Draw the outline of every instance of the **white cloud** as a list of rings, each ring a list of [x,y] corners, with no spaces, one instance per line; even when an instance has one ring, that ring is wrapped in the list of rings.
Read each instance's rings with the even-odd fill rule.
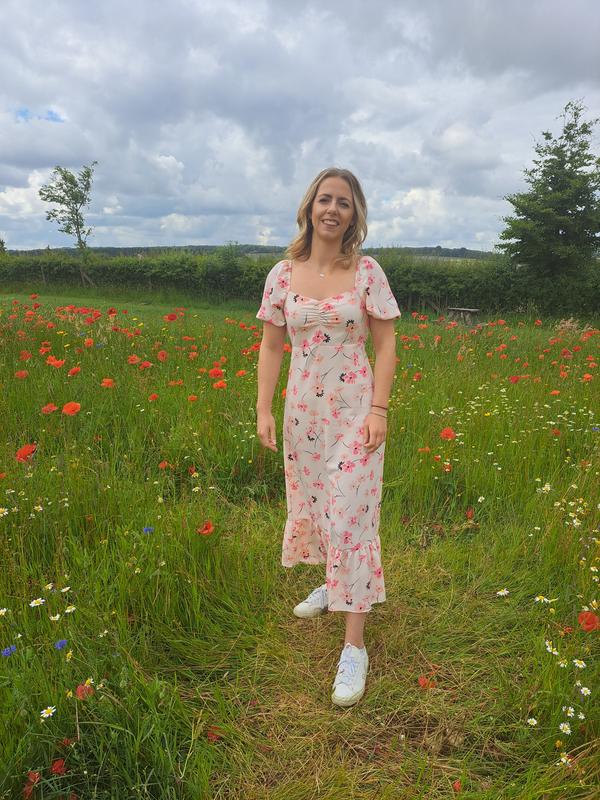
[[[0,74],[11,78],[0,83],[0,228],[9,248],[66,244],[69,240],[45,219],[46,206],[36,194],[57,163],[75,170],[97,159],[89,218],[95,232],[90,244],[125,245],[242,242],[286,244],[295,232],[295,213],[309,181],[326,165],[352,168],[363,184],[369,205],[369,236],[365,244],[456,245],[491,249],[510,209],[503,196],[521,188],[542,130],[560,131],[558,117],[568,99],[583,99],[591,119],[600,111],[599,6],[592,0],[533,0],[525,4],[512,0],[433,0],[429,2],[381,0],[345,0],[293,2],[289,0],[137,0],[82,4],[50,0],[42,7],[31,0],[4,0],[0,12],[4,46],[0,50]]]

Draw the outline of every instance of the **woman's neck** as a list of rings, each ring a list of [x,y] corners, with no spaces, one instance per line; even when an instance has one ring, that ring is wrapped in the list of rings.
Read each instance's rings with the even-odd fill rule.
[[[321,270],[330,267],[334,260],[341,255],[337,242],[335,243],[324,242],[321,240],[313,238],[310,255],[308,259],[314,266]]]

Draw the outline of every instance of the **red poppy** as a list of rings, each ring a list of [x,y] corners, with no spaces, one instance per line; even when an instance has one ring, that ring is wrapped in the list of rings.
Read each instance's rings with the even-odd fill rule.
[[[213,388],[218,389],[224,389],[227,387],[227,383],[225,381],[221,380],[219,381],[218,381],[213,384]]]
[[[473,508],[469,506],[466,511],[465,515],[468,520],[472,520],[474,517],[474,510]]]
[[[188,399],[189,402],[194,402],[198,400],[198,396],[193,394],[191,395],[189,395],[187,399]]]
[[[197,528],[197,533],[201,535],[210,535],[214,530],[214,526],[211,520],[207,520],[202,528]]]
[[[32,355],[29,351],[22,350],[20,353],[19,360],[23,361],[31,359]]]
[[[222,378],[224,374],[223,370],[219,367],[213,367],[213,368],[209,370],[208,374],[210,378]]]
[[[151,402],[155,401],[160,396],[156,393],[152,393],[148,398],[148,401]]]
[[[86,683],[81,683],[83,684],[78,685],[75,691],[75,693],[78,699],[82,700],[93,695],[94,693],[94,688],[90,685]]]
[[[63,406],[62,413],[66,415],[73,416],[79,412],[81,407],[80,403],[74,402],[75,401],[70,401]]]
[[[44,414],[48,414],[52,413],[58,409],[58,407],[51,403],[49,403],[42,407],[41,412]]]
[[[133,354],[128,357],[128,363],[134,365],[139,363],[141,359],[140,358],[140,357],[134,354]]]
[[[15,372],[15,378],[20,379],[25,379],[28,375],[29,374],[27,370],[19,370]]]
[[[16,453],[16,460],[20,462],[27,462],[36,450],[37,448],[37,444],[26,444],[19,449]]]
[[[444,440],[453,440],[456,438],[456,434],[451,427],[445,427],[440,433],[440,437]]]
[[[241,377],[247,374],[247,371],[242,369],[236,372],[236,377]]]
[[[216,726],[212,725],[207,728],[207,737],[209,741],[214,742],[223,737],[219,728]]]
[[[178,316],[178,315],[174,313],[170,313],[168,314],[163,316],[163,320],[170,322],[177,320]]]
[[[578,621],[582,629],[586,632],[591,632],[600,628],[600,619],[594,612],[588,611],[582,611],[578,616]]]
[[[38,772],[29,771],[27,775],[27,779],[22,791],[23,795],[23,798],[30,798],[32,795],[34,786],[39,782],[41,778],[41,774]]]
[[[51,774],[56,775],[65,775],[67,771],[65,765],[65,759],[61,758],[53,761],[50,770]]]
[[[92,347],[94,343],[93,339],[89,338],[85,338],[84,341],[84,345],[86,348],[90,348]]]
[[[79,373],[81,369],[79,366],[75,366],[68,371],[68,376],[73,376]]]
[[[114,380],[111,378],[103,378],[101,384],[102,387],[107,388],[112,388],[116,385],[115,384]]]
[[[167,351],[163,350],[159,350],[157,354],[157,357],[159,361],[164,362],[167,360],[168,356]]]
[[[158,465],[159,469],[163,470],[170,466],[171,466],[167,460],[164,460],[158,463]]]

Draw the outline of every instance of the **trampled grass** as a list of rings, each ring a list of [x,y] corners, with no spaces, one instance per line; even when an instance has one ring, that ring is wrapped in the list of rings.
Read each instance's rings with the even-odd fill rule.
[[[280,563],[285,499],[281,453],[262,452],[255,436],[256,359],[261,329],[250,306],[161,305],[151,297],[72,293],[59,296],[3,295],[0,304],[0,651],[0,797],[81,798],[428,798],[589,798],[598,797],[598,580],[600,429],[598,326],[562,325],[550,320],[486,320],[471,329],[405,312],[397,327],[399,361],[390,409],[381,533],[387,599],[368,616],[365,633],[370,665],[366,695],[348,711],[331,705],[330,692],[343,639],[343,615],[331,613],[314,620],[297,620],[291,608],[324,579],[324,565],[285,570]],[[274,406],[281,432],[285,360]]]

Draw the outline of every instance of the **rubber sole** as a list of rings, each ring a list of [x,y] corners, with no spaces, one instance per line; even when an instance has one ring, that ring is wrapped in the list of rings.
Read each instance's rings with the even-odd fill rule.
[[[294,615],[300,618],[313,618],[319,616],[324,613],[326,613],[327,609],[321,609],[318,607],[311,607],[305,610],[301,609],[297,605],[293,610]]]

